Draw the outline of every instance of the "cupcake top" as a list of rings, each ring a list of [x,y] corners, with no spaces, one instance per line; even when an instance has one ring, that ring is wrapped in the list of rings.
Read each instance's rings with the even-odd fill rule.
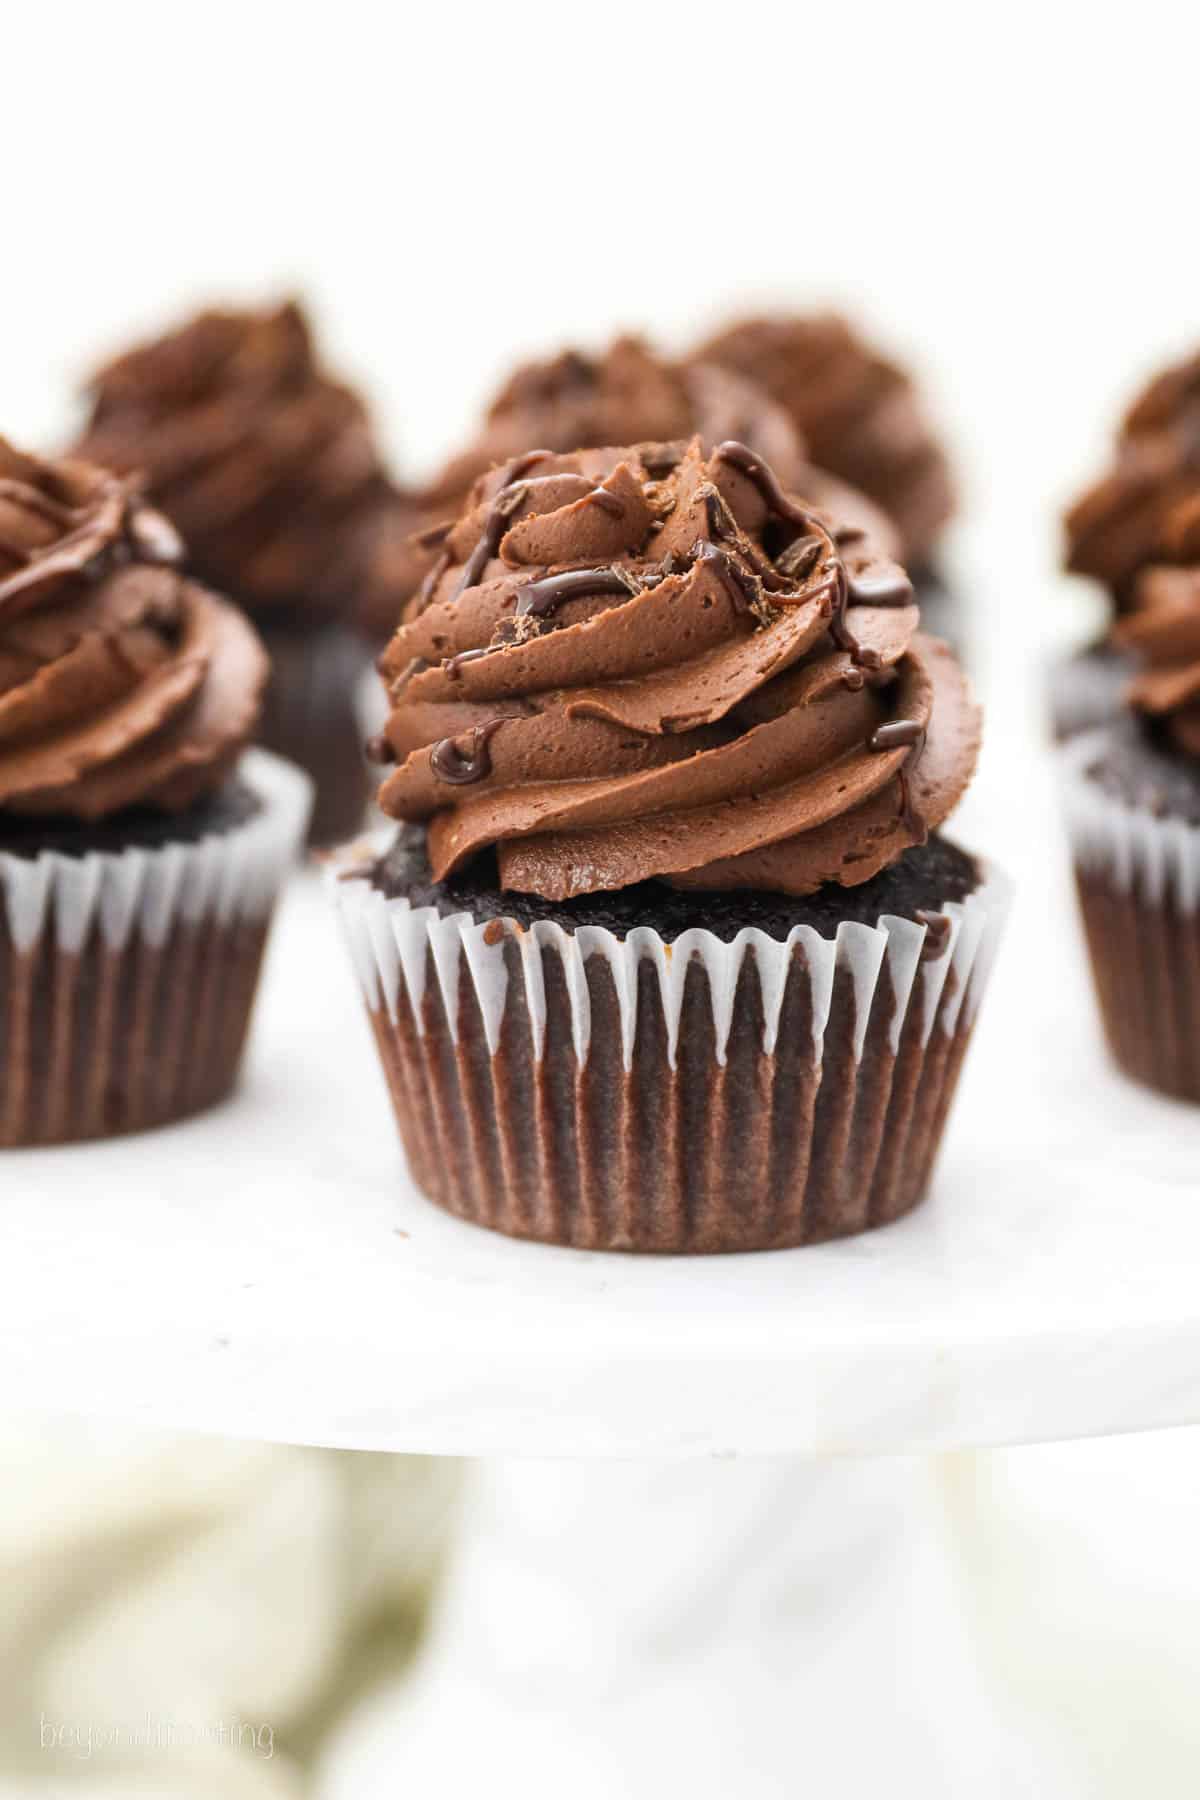
[[[773,462],[783,480],[794,481],[805,462],[802,442],[788,415],[754,384],[717,368],[694,370],[662,359],[637,337],[625,335],[595,356],[570,348],[550,358],[518,366],[490,404],[480,436],[449,461],[425,495],[432,505],[448,502],[459,512],[473,482],[490,468],[535,445],[561,451],[620,444],[688,439],[697,432],[710,445],[737,436]]]
[[[1137,398],[1124,416],[1111,468],[1078,498],[1066,515],[1067,569],[1099,579],[1111,590],[1119,612],[1134,604],[1138,573],[1150,564],[1200,564],[1200,354],[1163,371]]]
[[[861,490],[894,519],[903,539],[903,554],[911,567],[926,565],[941,531],[954,511],[955,498],[947,457],[930,424],[911,378],[864,341],[846,320],[834,314],[752,318],[730,325],[699,347],[692,360],[704,365],[717,364],[751,379],[784,408],[805,439],[814,462]]]
[[[121,473],[138,473],[146,495],[172,519],[186,539],[189,570],[254,610],[283,609],[331,613],[356,606],[370,546],[374,513],[390,490],[361,399],[319,368],[306,318],[294,302],[270,311],[206,311],[154,342],[132,349],[100,371],[91,382],[92,417],[76,453]]]
[[[889,522],[871,502],[825,471],[811,468],[802,436],[788,413],[752,380],[714,364],[669,362],[636,337],[622,336],[596,356],[573,349],[518,367],[492,402],[480,435],[450,460],[422,493],[397,500],[384,519],[377,544],[369,609],[375,629],[391,631],[404,602],[426,574],[434,556],[423,535],[462,513],[477,478],[535,445],[557,451],[646,442],[687,442],[696,433],[708,448],[732,438],[744,442],[769,462],[782,482],[865,529],[896,555],[901,548]]]
[[[947,647],[922,637],[909,579],[857,525],[839,525],[810,503],[793,499],[758,452],[734,440],[708,451],[697,437],[690,442],[573,452],[528,451],[479,480],[465,514],[443,534],[436,561],[381,663],[392,707],[374,755],[397,765],[381,786],[380,804],[395,819],[428,822],[430,865],[439,880],[494,850],[501,887],[559,900],[656,878],[679,886],[812,892],[828,881],[857,886],[919,842],[952,811],[973,771],[980,718]]]
[[[180,575],[181,540],[165,518],[145,504],[128,480],[79,460],[46,461],[21,453],[0,438],[0,812],[93,821],[133,807],[177,812],[220,787],[253,730],[268,669],[266,655],[242,613]]]

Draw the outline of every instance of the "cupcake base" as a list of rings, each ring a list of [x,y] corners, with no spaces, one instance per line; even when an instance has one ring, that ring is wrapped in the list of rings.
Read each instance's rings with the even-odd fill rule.
[[[458,1216],[514,1236],[581,1248],[698,1254],[782,1248],[855,1232],[899,1218],[924,1194],[1003,914],[1001,884],[941,839],[863,888],[798,902],[774,895],[686,895],[638,889],[556,907],[493,892],[490,901],[458,884],[431,897],[418,881],[396,894],[397,869],[415,854],[407,833],[397,855],[342,874],[336,889],[413,1176],[429,1197]],[[648,924],[582,922],[614,908],[639,907]],[[903,891],[914,918],[888,914],[889,902]]]
[[[137,817],[95,828],[55,826],[36,848],[31,826],[6,831],[0,845],[0,1147],[59,1144],[144,1130],[189,1116],[224,1098],[236,1080],[274,900],[302,839],[309,801],[309,785],[300,773],[260,751],[243,757],[238,778],[217,798],[172,821]]]
[[[1134,891],[1124,891],[1098,872],[1078,872],[1077,890],[1106,1038],[1114,1060],[1125,1073],[1141,1083],[1172,1097],[1200,1103],[1200,921],[1194,913],[1183,914],[1172,900],[1153,905]]]
[[[1108,729],[1080,735],[1062,752],[1066,805],[1081,913],[1105,1034],[1115,1062],[1132,1078],[1165,1094],[1200,1103],[1200,784],[1191,761],[1155,747],[1130,719]]]
[[[356,707],[357,688],[372,661],[372,649],[357,632],[338,623],[284,624],[258,613],[254,620],[270,655],[272,668],[257,739],[268,749],[299,765],[312,778],[316,791],[307,842],[324,848],[346,842],[363,828],[371,782],[363,752]]]

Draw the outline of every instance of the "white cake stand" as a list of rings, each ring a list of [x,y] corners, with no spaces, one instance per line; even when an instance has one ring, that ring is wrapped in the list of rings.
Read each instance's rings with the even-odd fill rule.
[[[0,1352],[7,1403],[284,1441],[487,1457],[431,1652],[406,1706],[376,1721],[394,1780],[425,1800],[487,1788],[526,1797],[860,1795],[874,1782],[923,1796],[1070,1792],[983,1688],[939,1516],[933,1456],[969,1447],[1200,1421],[1200,1117],[1126,1085],[1106,1066],[1085,988],[1045,763],[1031,722],[1016,718],[994,744],[966,837],[999,854],[1023,885],[930,1201],[905,1222],[870,1236],[801,1251],[712,1260],[639,1260],[519,1246],[443,1217],[408,1187],[355,989],[317,883],[298,880],[276,937],[249,1073],[238,1099],[214,1116],[136,1142],[4,1156]]]

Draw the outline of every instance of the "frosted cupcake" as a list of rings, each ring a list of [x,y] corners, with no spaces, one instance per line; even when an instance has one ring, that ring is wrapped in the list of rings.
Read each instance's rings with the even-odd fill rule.
[[[242,753],[254,730],[267,670],[266,654],[243,614],[178,573],[181,547],[173,528],[119,477],[84,462],[42,462],[0,444],[0,1146],[58,1143],[143,1129],[183,1117],[223,1098],[236,1078],[273,902],[305,829],[310,795],[305,777],[264,752]]]
[[[389,846],[345,857],[335,886],[416,1182],[449,1211],[513,1235],[588,1248],[710,1253],[797,1245],[895,1220],[924,1194],[1000,927],[1003,885],[979,860],[936,833],[971,778],[979,716],[951,653],[922,634],[908,578],[863,536],[787,493],[761,455],[734,441],[707,453],[699,442],[564,454],[529,451],[481,480],[384,658],[391,713],[374,755],[393,764],[379,801],[402,826]]]
[[[747,318],[725,327],[694,351],[694,362],[729,370],[755,383],[783,411],[803,437],[813,461],[866,495],[893,520],[900,535],[900,554],[913,579],[927,620],[950,635],[960,623],[940,569],[941,538],[955,511],[956,497],[948,456],[912,377],[862,336],[849,321],[831,312]]]
[[[320,368],[303,312],[292,302],[270,311],[206,311],[158,340],[131,350],[100,371],[91,383],[92,417],[77,453],[123,473],[137,473],[148,498],[172,519],[187,543],[188,572],[238,602],[251,615],[271,654],[272,671],[259,728],[260,742],[298,761],[316,780],[313,841],[331,843],[356,829],[363,817],[367,788],[354,715],[354,687],[371,654],[356,624],[381,513],[396,505],[361,399]]]
[[[1137,607],[1143,572],[1156,567],[1200,565],[1200,356],[1194,356],[1161,372],[1132,403],[1122,422],[1111,467],[1069,508],[1065,521],[1067,571],[1100,584],[1116,624]],[[1137,662],[1120,628],[1062,662],[1052,675],[1051,700],[1055,735],[1062,739],[1119,718]]]
[[[517,367],[489,405],[477,436],[455,453],[422,491],[404,497],[387,512],[377,545],[367,607],[369,626],[383,641],[390,637],[401,612],[436,560],[446,532],[467,506],[474,481],[534,445],[558,451],[647,442],[687,442],[695,434],[709,448],[729,439],[743,441],[770,464],[784,484],[866,531],[888,555],[900,555],[900,536],[882,511],[827,470],[814,467],[793,418],[752,380],[714,364],[673,362],[636,337],[625,335],[595,355],[574,348]]]
[[[1125,595],[1125,608],[1113,626],[1112,645],[1133,666],[1121,706],[1107,724],[1076,736],[1061,753],[1079,895],[1104,1026],[1115,1060],[1132,1077],[1176,1097],[1200,1102],[1200,685],[1200,567],[1143,568]]]

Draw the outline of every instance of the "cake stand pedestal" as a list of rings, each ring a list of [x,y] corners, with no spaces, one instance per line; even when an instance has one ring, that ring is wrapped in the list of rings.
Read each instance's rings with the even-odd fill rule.
[[[361,1742],[380,1753],[341,1790],[356,1800],[403,1790],[434,1800],[475,1791],[542,1797],[852,1795],[887,1790],[936,1797],[1074,1792],[982,1679],[938,1499],[937,1455],[970,1447],[1200,1421],[1200,1243],[1195,1116],[1124,1084],[1106,1065],[1083,985],[1062,869],[1028,788],[1020,838],[978,834],[1019,867],[1022,844],[1032,857],[929,1202],[895,1227],[857,1239],[768,1256],[670,1260],[591,1255],[512,1243],[442,1216],[407,1185],[355,986],[317,883],[297,881],[279,924],[248,1074],[238,1098],[209,1117],[131,1142],[3,1156],[0,1360],[5,1405],[288,1441],[485,1458],[428,1654],[404,1701],[365,1721]]]
[[[481,1469],[431,1642],[415,1677],[359,1715],[325,1791],[329,1800],[382,1800],[404,1790],[443,1800],[476,1792],[581,1800],[654,1800],[679,1793],[711,1800],[790,1800],[802,1794],[852,1798],[882,1791],[947,1800],[1037,1793],[1070,1800],[1077,1794],[1050,1744],[1030,1742],[1027,1721],[1004,1715],[980,1671],[930,1461],[785,1458],[671,1463],[490,1462]]]

